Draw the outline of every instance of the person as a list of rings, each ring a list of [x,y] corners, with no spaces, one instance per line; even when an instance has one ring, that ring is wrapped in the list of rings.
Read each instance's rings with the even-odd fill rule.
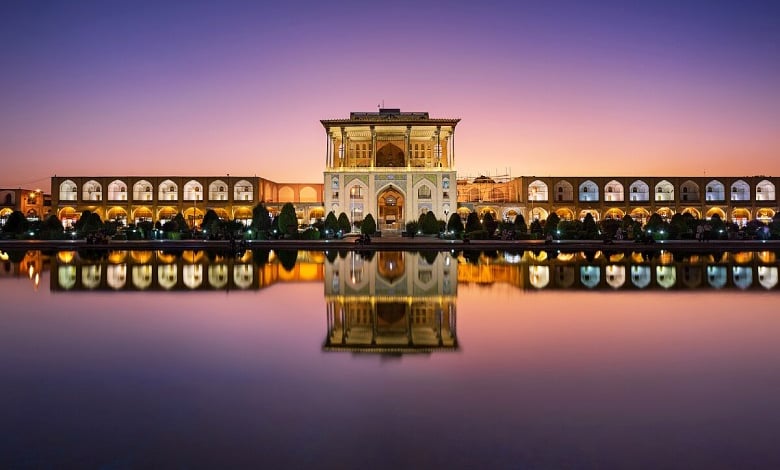
[[[704,226],[702,225],[698,225],[696,229],[696,239],[700,242],[704,241],[703,240],[704,234]]]

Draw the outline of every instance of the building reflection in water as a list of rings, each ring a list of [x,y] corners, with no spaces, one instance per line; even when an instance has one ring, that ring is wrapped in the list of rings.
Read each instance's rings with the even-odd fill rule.
[[[330,351],[369,352],[392,354],[421,353],[458,350],[458,343],[456,333],[456,302],[458,271],[458,259],[449,252],[346,252],[325,264],[325,295],[327,314],[327,335],[322,349]]]
[[[51,288],[55,291],[88,290],[159,291],[227,290],[234,289],[241,290],[260,289],[278,282],[290,282],[323,281],[324,254],[317,252],[292,251],[284,253],[286,257],[294,259],[292,267],[277,261],[278,254],[272,251],[247,251],[240,256],[228,256],[219,253],[200,250],[184,250],[177,252],[155,251],[127,251],[89,252],[62,251],[53,257]]]
[[[654,289],[668,290],[677,289],[715,289],[732,288],[740,290],[753,289],[778,290],[779,271],[776,253],[771,251],[753,252],[728,252],[697,254],[672,252],[661,250],[650,252],[619,252],[565,253],[550,251],[499,254],[495,252],[459,257],[458,281],[462,283],[482,283],[507,282],[519,288],[532,290],[547,289],[583,290]]]
[[[14,250],[4,251],[0,250],[0,277],[27,277],[36,291],[40,283],[40,276],[44,269],[48,269],[48,257],[43,256],[40,251]]]

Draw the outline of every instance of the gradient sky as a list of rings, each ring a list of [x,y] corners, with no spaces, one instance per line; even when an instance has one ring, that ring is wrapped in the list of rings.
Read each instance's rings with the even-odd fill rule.
[[[460,174],[565,175],[780,175],[780,2],[573,2],[294,2],[98,2],[11,1],[0,5],[0,187],[48,187],[50,175],[256,174],[276,181],[321,182],[326,140],[319,119],[347,117],[350,111],[375,111],[378,104],[462,119],[456,134],[456,158]]]

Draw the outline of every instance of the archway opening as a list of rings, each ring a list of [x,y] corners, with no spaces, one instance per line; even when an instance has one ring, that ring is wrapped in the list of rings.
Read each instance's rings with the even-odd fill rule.
[[[401,167],[405,166],[405,158],[403,150],[397,146],[391,143],[389,143],[377,150],[376,157],[376,166],[381,167]]]
[[[382,229],[391,230],[399,230],[404,219],[404,195],[396,188],[391,186],[379,194],[378,199],[378,209],[379,213],[377,222]]]

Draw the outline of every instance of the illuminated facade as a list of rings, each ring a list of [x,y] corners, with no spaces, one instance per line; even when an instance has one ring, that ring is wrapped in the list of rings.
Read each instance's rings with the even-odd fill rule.
[[[392,232],[403,230],[405,222],[418,220],[420,214],[432,211],[438,219],[445,219],[456,209],[455,172],[454,130],[460,119],[434,119],[424,112],[402,112],[398,109],[381,109],[377,112],[351,113],[349,119],[321,120],[326,134],[324,185],[324,209],[337,215],[344,212],[355,225],[368,214],[372,214],[379,230]]]
[[[166,177],[162,176],[134,177],[70,177],[56,176],[52,178],[52,204],[64,226],[68,226],[75,222],[84,210],[95,212],[104,220],[113,220],[124,224],[145,221],[157,222],[170,220],[178,213],[182,213],[186,220],[197,225],[208,209],[214,210],[220,218],[238,220],[247,224],[251,222],[253,207],[261,202],[265,203],[271,213],[278,213],[283,203],[290,202],[295,204],[300,223],[306,223],[323,217],[322,184],[278,183],[259,177],[228,176],[202,177]]]
[[[41,190],[23,189],[18,188],[16,189],[0,189],[0,227],[4,224],[10,214],[14,211],[19,211],[24,214],[28,220],[39,220],[45,218],[51,212],[51,201],[48,195],[43,194]]]
[[[643,223],[655,212],[667,220],[677,213],[688,213],[697,218],[710,218],[716,214],[723,220],[743,225],[754,218],[768,223],[779,210],[776,190],[780,178],[759,176],[751,177],[650,177],[545,177],[541,178],[522,176],[503,181],[486,178],[457,181],[459,212],[464,216],[473,211],[483,214],[488,211],[495,217],[512,220],[516,214],[522,214],[527,221],[544,220],[554,211],[562,220],[582,219],[590,212],[596,221],[609,218],[619,219],[627,215]]]
[[[348,252],[345,257],[339,257],[325,265],[325,294],[328,331],[323,348],[327,351],[390,353],[427,353],[435,351],[452,351],[458,348],[456,333],[456,302],[458,275],[457,257],[448,252],[415,253],[407,252],[382,252],[372,253]]]

